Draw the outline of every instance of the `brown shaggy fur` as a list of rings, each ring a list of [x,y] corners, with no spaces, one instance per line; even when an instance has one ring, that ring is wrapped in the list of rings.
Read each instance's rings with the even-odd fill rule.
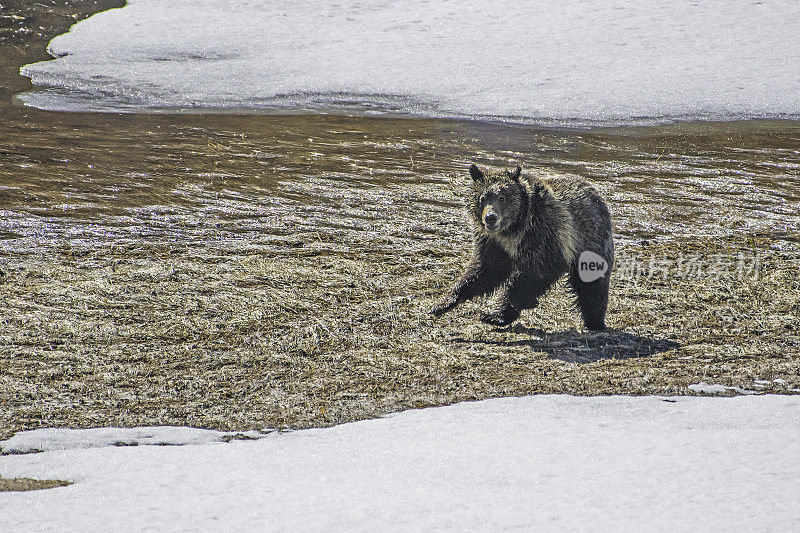
[[[472,195],[468,208],[475,225],[474,254],[464,273],[443,302],[431,311],[438,316],[450,310],[463,301],[499,291],[497,309],[481,317],[484,322],[499,326],[508,325],[518,318],[522,310],[535,307],[539,300],[560,277],[567,273],[586,327],[593,330],[604,329],[611,269],[613,265],[613,243],[610,213],[600,194],[587,182],[577,177],[540,178],[522,174],[519,167],[513,172],[485,173],[472,164],[470,171],[473,181]],[[583,251],[595,252],[607,261],[608,269],[603,277],[588,283],[581,281],[578,270],[578,259]]]

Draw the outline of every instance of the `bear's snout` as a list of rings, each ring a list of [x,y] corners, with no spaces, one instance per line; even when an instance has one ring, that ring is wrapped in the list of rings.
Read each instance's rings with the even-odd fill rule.
[[[498,225],[499,221],[499,217],[491,206],[484,207],[483,216],[483,221],[484,225],[487,229],[491,230],[495,229]]]

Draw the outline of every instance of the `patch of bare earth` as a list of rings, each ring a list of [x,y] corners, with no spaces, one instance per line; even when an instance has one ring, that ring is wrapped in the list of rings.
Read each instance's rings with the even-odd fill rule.
[[[46,489],[66,486],[72,483],[60,480],[40,480],[28,478],[4,478],[0,475],[0,492],[21,492],[26,491]]]

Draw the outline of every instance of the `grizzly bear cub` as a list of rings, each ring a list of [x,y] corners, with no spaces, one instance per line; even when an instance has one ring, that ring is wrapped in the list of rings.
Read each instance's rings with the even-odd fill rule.
[[[497,173],[483,172],[473,164],[469,169],[473,181],[472,198],[467,207],[475,224],[474,253],[462,276],[451,290],[447,298],[430,312],[435,315],[442,315],[464,301],[498,291],[497,308],[481,317],[482,322],[498,326],[507,326],[519,317],[522,310],[536,307],[539,299],[566,272],[586,327],[591,330],[604,330],[613,255],[612,225],[609,210],[599,193],[587,182],[577,177],[564,177],[541,178],[522,174],[521,168]]]

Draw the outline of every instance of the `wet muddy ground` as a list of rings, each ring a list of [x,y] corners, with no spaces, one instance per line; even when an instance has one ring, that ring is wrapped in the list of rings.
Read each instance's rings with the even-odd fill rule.
[[[800,123],[788,121],[689,124],[577,131],[454,121],[325,116],[139,115],[48,113],[12,105],[9,98],[0,107],[0,435],[38,427],[176,424],[232,430],[325,426],[406,409],[498,396],[543,393],[598,394],[693,394],[688,385],[704,381],[760,392],[796,393],[800,386]],[[617,231],[617,257],[606,333],[586,333],[562,285],[511,328],[498,330],[477,322],[481,302],[466,305],[438,320],[426,313],[456,277],[469,254],[470,232],[462,205],[471,162],[499,167],[520,163],[528,172],[571,172],[590,178],[609,200]],[[4,76],[4,88],[20,83]]]

